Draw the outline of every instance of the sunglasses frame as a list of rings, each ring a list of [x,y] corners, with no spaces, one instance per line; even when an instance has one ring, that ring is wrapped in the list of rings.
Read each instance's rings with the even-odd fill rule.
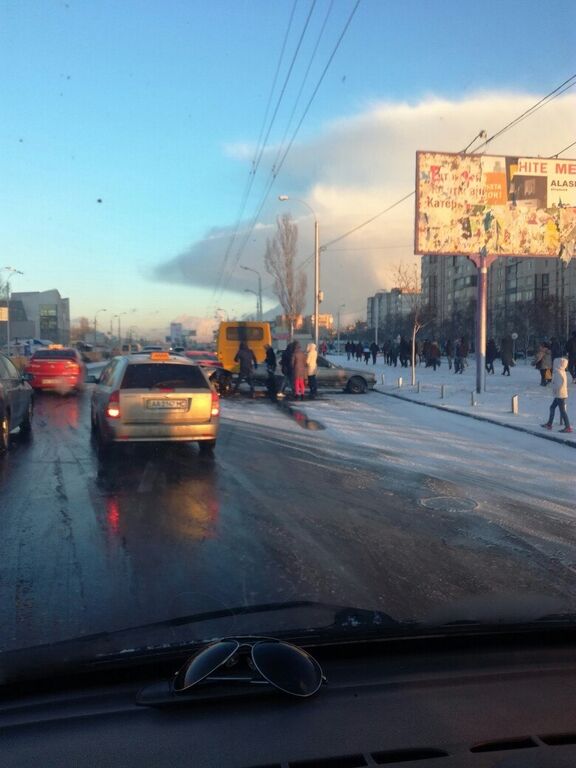
[[[185,662],[183,666],[175,673],[172,687],[176,694],[182,694],[203,682],[248,682],[252,684],[268,684],[288,695],[305,698],[315,695],[326,682],[326,678],[318,662],[305,650],[288,642],[274,638],[263,636],[238,636],[223,638],[208,644]],[[307,658],[319,675],[319,682],[316,688],[308,693],[295,693],[284,688],[276,683],[263,673],[254,657],[254,647],[264,643],[270,643],[293,649]],[[184,676],[191,663],[203,652],[222,643],[233,641],[236,645],[224,659],[199,679],[189,685],[177,688],[176,684],[179,677]],[[231,676],[221,675],[214,677],[215,672],[226,665],[242,648],[250,648],[249,658],[256,672],[261,676],[262,680],[255,679],[251,677]]]

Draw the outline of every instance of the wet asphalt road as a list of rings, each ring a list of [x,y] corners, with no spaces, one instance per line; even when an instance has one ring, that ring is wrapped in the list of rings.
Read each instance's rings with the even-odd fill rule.
[[[469,477],[460,485],[388,462],[386,449],[360,451],[352,445],[336,445],[321,431],[308,430],[270,403],[241,398],[225,402],[216,457],[204,459],[194,445],[123,446],[101,462],[89,436],[89,389],[79,396],[37,395],[31,441],[15,439],[11,452],[0,460],[0,649],[10,649],[161,620],[195,612],[274,601],[313,600],[375,608],[402,619],[432,617],[436,609],[458,600],[501,594],[542,594],[576,607],[576,572],[551,549],[547,552],[542,531],[526,537],[498,523],[502,508],[492,504],[490,515],[469,505]],[[422,498],[448,498],[451,505],[423,508]],[[570,542],[567,560],[576,562],[576,551]],[[507,516],[538,510],[516,510],[509,505]]]

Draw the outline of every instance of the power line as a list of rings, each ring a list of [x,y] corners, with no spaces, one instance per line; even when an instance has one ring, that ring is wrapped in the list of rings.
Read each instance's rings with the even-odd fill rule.
[[[224,276],[225,270],[235,241],[238,235],[241,222],[265,145],[262,140],[268,119],[272,99],[276,86],[287,43],[292,26],[298,0],[294,0],[288,23],[284,37],[273,80],[270,90],[257,144],[252,162],[252,167],[245,187],[233,232],[228,243],[218,275],[217,282],[213,292],[212,298],[215,298]]]
[[[551,155],[549,159],[556,158],[563,153],[572,147],[576,145],[576,141],[575,141],[570,144],[555,154]]]
[[[482,147],[486,146],[495,139],[528,117],[532,115],[548,103],[559,96],[563,93],[576,85],[576,73],[569,78],[527,110],[510,122],[497,132],[477,147],[475,151]]]
[[[299,131],[306,116],[315,98],[331,64],[336,54],[359,6],[361,0],[357,0],[331,53],[327,62],[297,125],[277,167],[273,168],[270,173],[270,177],[262,199],[253,217],[247,232],[242,243],[239,248],[235,258],[234,266],[230,272],[228,278],[224,283],[224,288],[229,282],[233,272],[237,265],[248,242],[258,219],[260,213],[265,204],[269,194]]]
[[[475,151],[481,147],[485,146],[496,138],[500,136],[506,131],[518,124],[521,120],[526,119],[543,106],[559,96],[567,90],[576,85],[576,74],[569,78],[527,110],[509,123],[479,146]],[[397,201],[387,208],[342,235],[323,245],[322,250],[329,248],[332,245],[347,237],[371,223],[381,216],[390,211],[406,200],[416,194],[414,190]],[[565,148],[562,152],[574,145],[576,142]],[[478,134],[475,138],[472,143],[481,136]]]

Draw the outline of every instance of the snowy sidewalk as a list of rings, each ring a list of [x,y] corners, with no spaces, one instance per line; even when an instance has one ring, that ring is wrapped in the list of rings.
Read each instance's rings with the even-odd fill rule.
[[[552,431],[544,430],[540,425],[547,421],[552,397],[551,385],[540,387],[540,374],[528,361],[520,360],[511,370],[511,376],[501,376],[502,367],[499,360],[495,363],[495,375],[486,374],[486,390],[480,394],[476,394],[476,369],[474,357],[469,357],[467,368],[463,374],[456,374],[449,369],[445,357],[437,371],[419,364],[416,369],[416,387],[411,386],[411,369],[385,365],[380,354],[375,365],[350,360],[344,355],[329,355],[327,359],[334,363],[360,370],[368,370],[376,374],[377,380],[376,391],[385,394],[513,428],[576,447],[576,432],[569,434],[559,434],[560,426],[558,409]],[[576,388],[568,374],[568,413],[572,427],[576,429]],[[517,396],[518,414],[512,412],[512,397]]]

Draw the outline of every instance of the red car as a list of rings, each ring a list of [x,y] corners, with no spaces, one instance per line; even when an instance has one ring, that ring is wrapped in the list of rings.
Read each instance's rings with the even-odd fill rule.
[[[78,350],[71,348],[66,348],[57,346],[45,349],[34,353],[24,371],[32,376],[30,383],[34,389],[45,389],[57,391],[62,394],[66,394],[72,390],[79,391],[83,389],[85,380],[85,365]]]

